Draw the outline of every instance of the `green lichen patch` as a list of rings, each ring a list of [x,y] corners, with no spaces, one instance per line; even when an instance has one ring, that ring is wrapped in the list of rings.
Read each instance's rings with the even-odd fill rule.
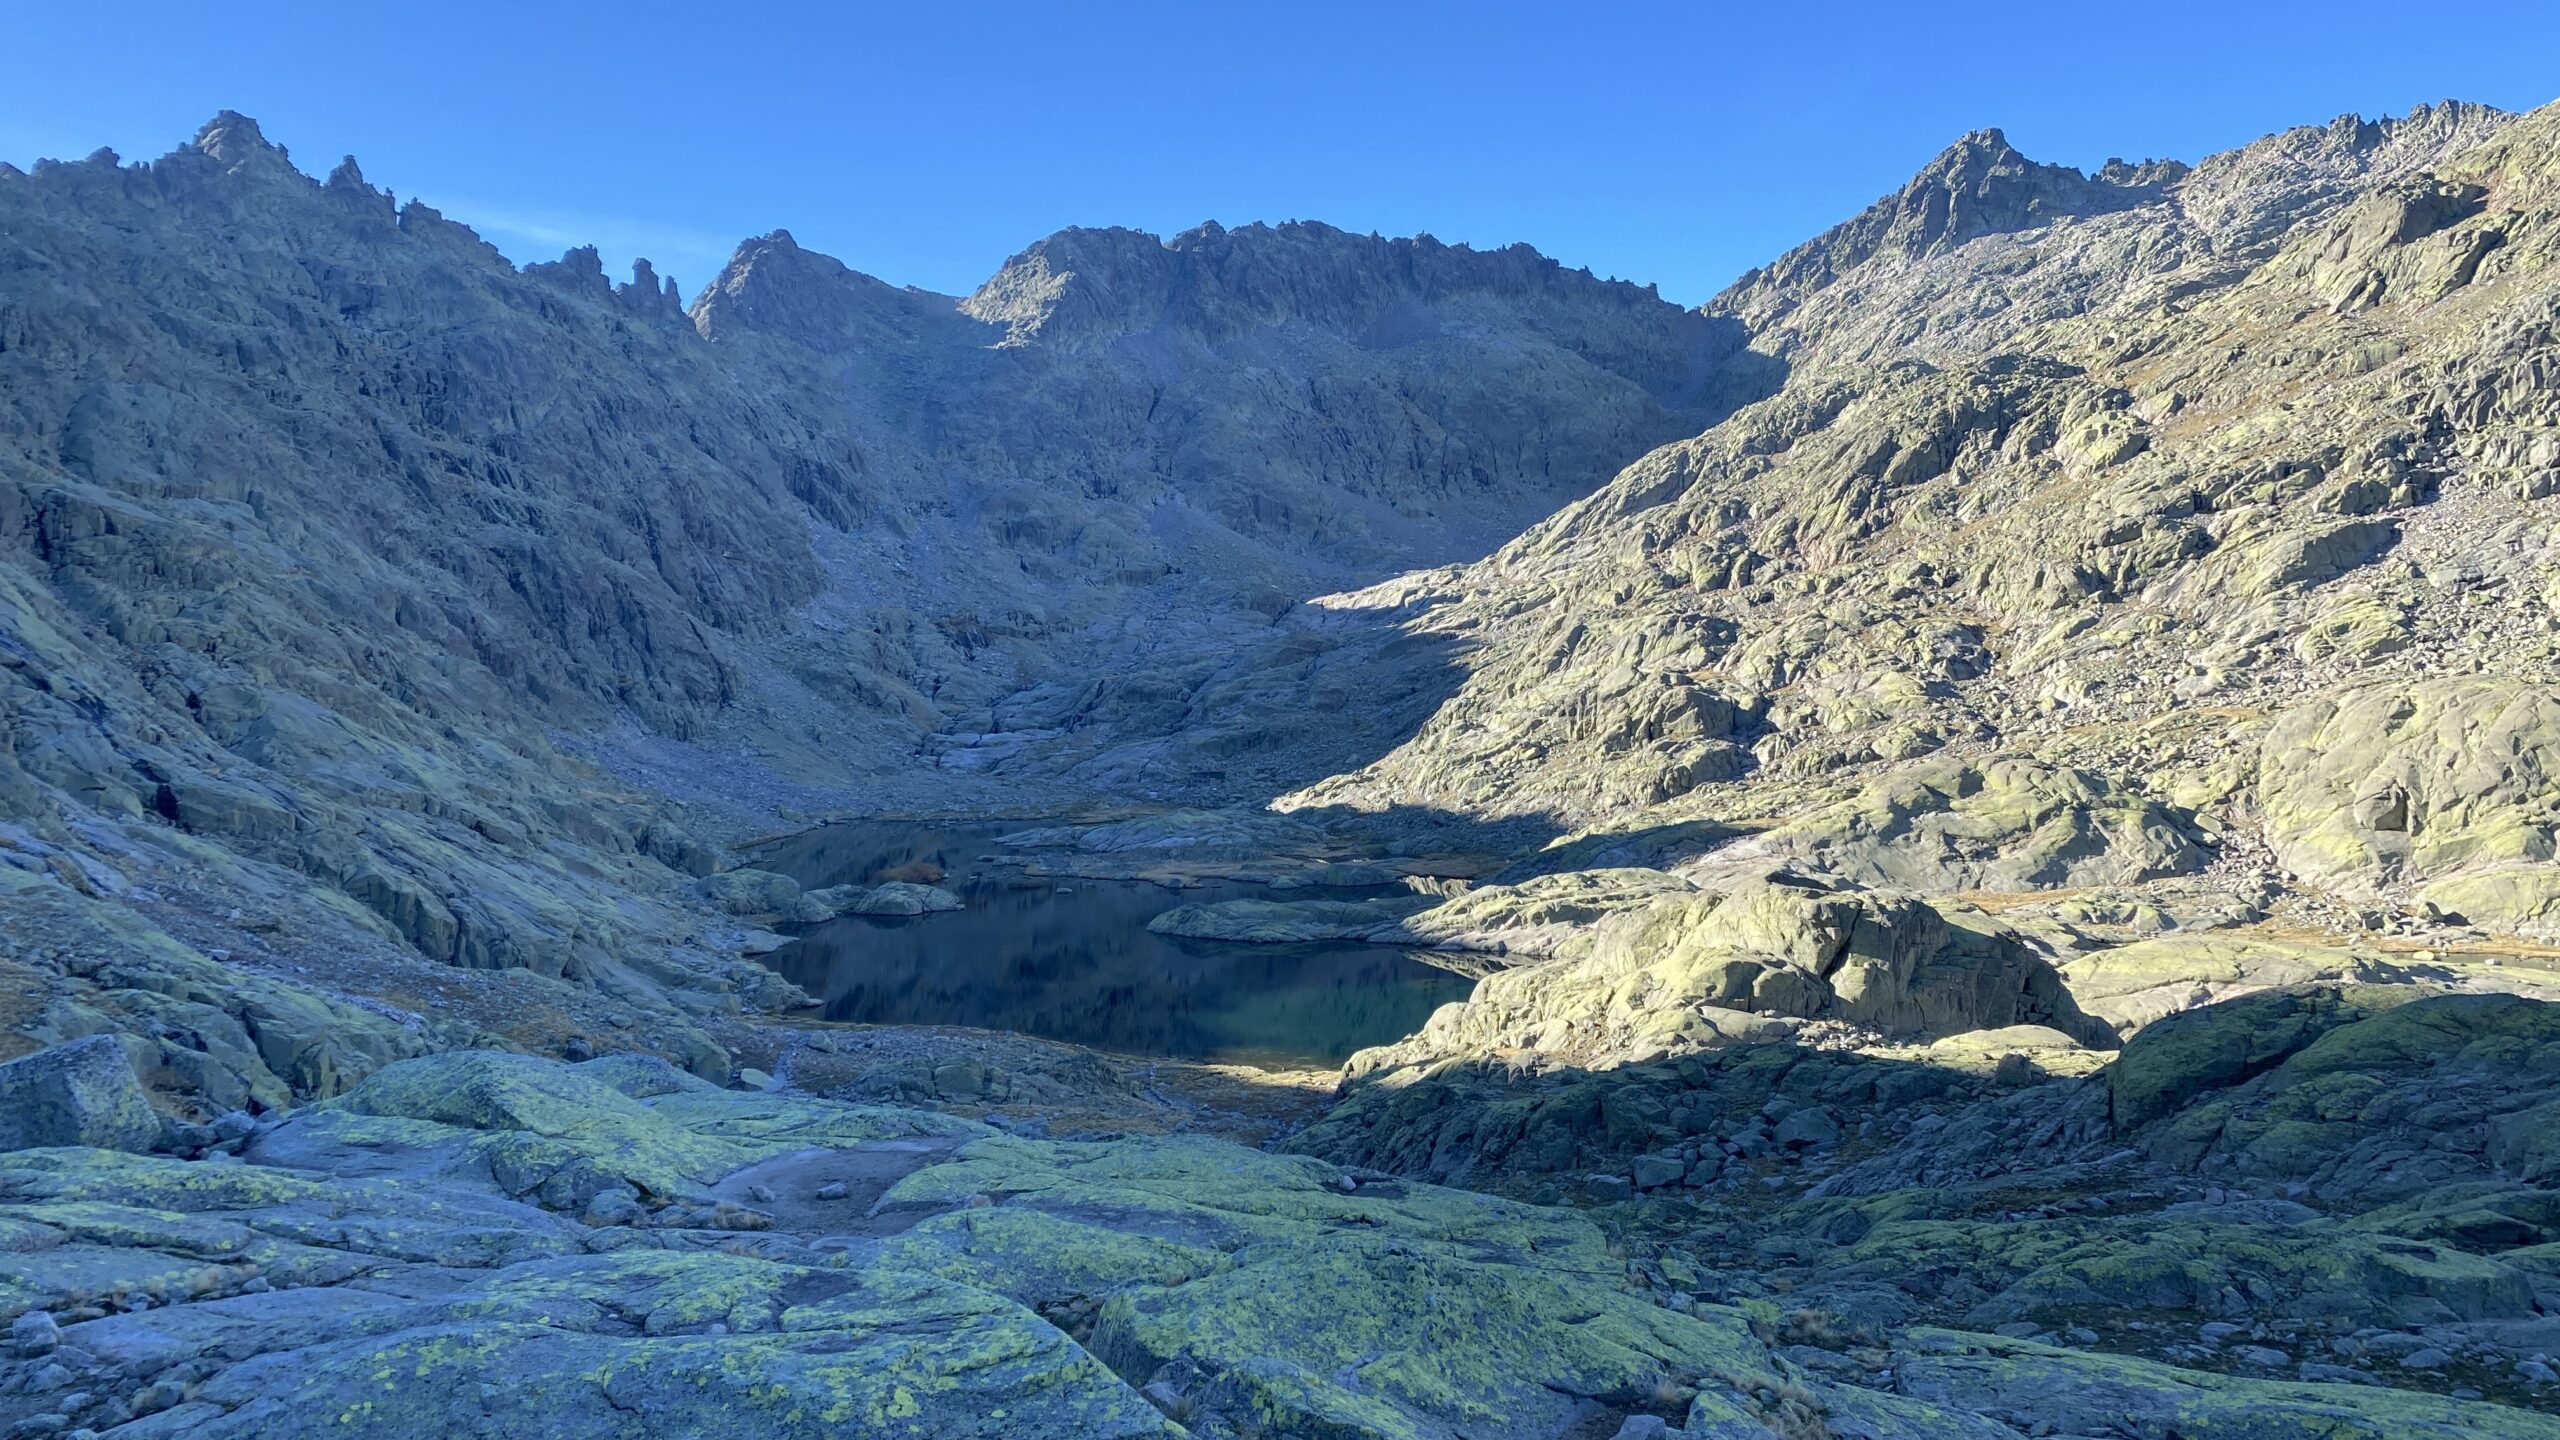
[[[1113,1217],[1115,1226],[1228,1250],[1256,1243],[1291,1244],[1337,1233],[1390,1233],[1493,1261],[1533,1259],[1542,1266],[1594,1274],[1615,1269],[1599,1231],[1572,1213],[1466,1192],[1388,1181],[1355,1182],[1331,1165],[1307,1157],[1261,1153],[1194,1136],[1095,1144],[1027,1141],[1006,1137],[971,1143],[952,1160],[903,1179],[884,1198],[890,1204],[953,1205],[979,1195],[1059,1213]]]

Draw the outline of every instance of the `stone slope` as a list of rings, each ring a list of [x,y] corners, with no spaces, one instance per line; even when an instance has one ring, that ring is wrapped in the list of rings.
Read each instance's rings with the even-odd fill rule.
[[[2330,926],[2343,911],[2426,905],[2497,930],[2550,937],[2549,703],[2560,675],[2550,310],[2559,280],[2549,110],[2518,118],[2449,105],[2396,121],[2296,132],[2196,166],[2082,182],[1970,139],[1905,193],[1718,300],[1791,367],[1778,394],[1646,459],[1475,567],[1421,573],[1323,604],[1394,618],[1413,645],[1446,640],[1463,678],[1407,741],[1372,764],[1286,796],[1282,806],[1529,816],[1605,835],[1716,821],[1754,831],[1728,853],[1921,892],[2209,883],[2252,907],[2276,901]]]

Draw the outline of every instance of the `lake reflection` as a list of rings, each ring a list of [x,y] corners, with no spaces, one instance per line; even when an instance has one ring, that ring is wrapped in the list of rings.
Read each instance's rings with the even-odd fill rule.
[[[1392,1042],[1416,1030],[1438,1005],[1465,997],[1473,982],[1392,947],[1344,943],[1268,946],[1171,939],[1147,932],[1147,921],[1178,904],[1267,895],[1261,885],[1235,884],[1174,890],[1146,883],[1027,879],[1014,867],[981,860],[999,849],[994,839],[1037,822],[987,825],[866,824],[829,826],[778,844],[757,861],[810,887],[926,878],[932,866],[969,907],[963,912],[901,919],[846,917],[808,928],[766,962],[822,1000],[830,1021],[962,1025],[1011,1030],[1108,1050],[1222,1060],[1276,1067],[1332,1066],[1360,1047]],[[1291,899],[1343,893],[1300,890]]]

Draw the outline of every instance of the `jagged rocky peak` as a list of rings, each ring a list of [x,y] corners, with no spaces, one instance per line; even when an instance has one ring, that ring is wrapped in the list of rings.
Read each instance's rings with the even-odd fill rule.
[[[615,287],[614,292],[617,301],[635,313],[681,319],[684,313],[680,289],[674,276],[659,278],[651,261],[644,256],[633,260],[633,279],[629,282]]]
[[[1128,323],[1133,300],[1159,314],[1176,277],[1172,256],[1157,236],[1124,227],[1069,227],[1037,242],[1008,261],[961,304],[965,314],[1006,328],[1008,343],[1019,344],[1038,339],[1058,339],[1095,328]]]
[[[598,249],[590,245],[569,248],[559,261],[528,263],[523,272],[529,277],[561,284],[569,288],[603,294],[610,293],[611,286],[605,274]]]
[[[2511,112],[2479,103],[2450,99],[2414,107],[2406,116],[2370,118],[2351,113],[2340,115],[2323,127],[2302,127],[2270,137],[2274,143],[2309,149],[2342,148],[2367,153],[2391,149],[2476,144],[2516,117]]]
[[[2279,190],[2288,182],[2316,179],[2339,183],[2365,175],[2385,176],[2433,167],[2452,155],[2486,143],[2518,118],[2514,113],[2475,103],[2450,100],[2413,108],[2406,116],[2372,119],[2346,113],[2323,125],[2294,127],[2208,158],[2195,167],[2198,181]]]
[[[803,250],[786,228],[741,240],[719,274],[689,308],[697,329],[708,338],[722,339],[737,331],[795,334],[805,329],[804,296],[811,290],[833,284],[845,267],[831,258]]]
[[[350,210],[396,226],[397,222],[397,201],[390,191],[372,187],[366,180],[354,155],[348,154],[330,173],[323,186],[325,192],[347,206]]]
[[[225,109],[203,124],[193,142],[194,148],[205,155],[226,165],[236,166],[265,158],[288,159],[285,148],[267,140],[257,121],[235,111]]]
[[[513,270],[513,266],[499,250],[468,225],[445,216],[432,206],[414,198],[399,207],[396,220],[400,231],[412,239],[431,246],[447,258],[486,268]]]
[[[2272,135],[2194,163],[2110,160],[2092,174],[2028,159],[1993,128],[1966,134],[1896,190],[1851,219],[1742,278],[1704,308],[1749,326],[1756,347],[1800,359],[1814,353],[1845,364],[1906,352],[1937,360],[2004,341],[2013,331],[2067,314],[2083,314],[2166,287],[2194,287],[2268,257],[2292,235],[2384,181],[2422,175],[2482,146],[2515,118],[2490,107],[2446,102],[2394,119],[2345,118]]]
[[[2113,212],[2148,202],[2186,175],[2189,167],[2175,161],[2146,161],[2138,166],[2113,158],[2093,176],[2071,167],[2036,162],[2016,149],[1997,127],[1970,132],[1943,151],[1894,194],[1881,198],[1858,216],[1743,277],[1734,291],[1816,288],[1881,255],[1920,258],[1945,252],[1981,236],[2028,230],[2066,218]]]
[[[848,266],[836,258],[800,245],[788,229],[779,229],[741,241],[717,277],[695,299],[688,311],[698,332],[717,342],[753,335],[778,336],[825,351],[882,337],[882,326],[901,333],[950,324],[957,318],[957,299],[917,289],[897,287]]]
[[[2040,163],[2020,153],[1999,129],[1988,128],[1967,134],[1922,170],[1901,192],[1860,218],[1884,219],[1877,248],[1897,248],[1914,255],[1934,253],[1983,235],[2030,229],[2059,218],[2120,210],[2154,197],[2159,187],[2183,177],[2188,167],[2176,161],[2148,161],[2137,167],[2113,160],[2094,177],[2068,166]]]

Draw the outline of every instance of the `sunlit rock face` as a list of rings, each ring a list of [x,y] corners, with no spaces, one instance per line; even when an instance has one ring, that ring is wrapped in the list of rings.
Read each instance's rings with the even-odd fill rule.
[[[1290,793],[1282,805],[1525,816],[1602,835],[1691,826],[1680,860],[1719,846],[1873,886],[1947,892],[2186,886],[2187,877],[2388,909],[2425,902],[2500,930],[2552,934],[2536,873],[2553,844],[2548,788],[2555,576],[2552,338],[2555,119],[2452,106],[2283,134],[2195,165],[2112,166],[2094,178],[2027,163],[1992,133],[1968,137],[1897,194],[1711,302],[1787,371],[1778,393],[1644,459],[1479,564],[1421,573],[1325,602],[1339,612],[1393,616],[1406,645],[1450,673],[1427,717],[1375,760]]]

